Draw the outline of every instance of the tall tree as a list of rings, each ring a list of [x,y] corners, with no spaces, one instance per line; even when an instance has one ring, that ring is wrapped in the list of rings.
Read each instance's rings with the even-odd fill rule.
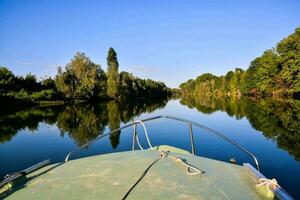
[[[114,98],[118,96],[118,81],[119,77],[118,70],[119,66],[117,58],[117,54],[114,50],[113,48],[109,48],[107,59],[107,63],[108,67],[107,72],[107,95],[112,98]]]

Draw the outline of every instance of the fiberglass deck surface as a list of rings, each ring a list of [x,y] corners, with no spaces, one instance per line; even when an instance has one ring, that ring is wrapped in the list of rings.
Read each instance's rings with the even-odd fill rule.
[[[71,161],[60,165],[51,165],[36,172],[29,177],[29,181],[15,190],[7,199],[11,200],[56,199],[121,199],[124,195],[140,176],[147,167],[159,153],[153,150],[146,150],[144,151],[135,151],[107,154],[99,156],[94,156]],[[176,162],[172,159],[167,157],[160,160],[149,170],[147,174],[137,186],[133,190],[130,194],[127,199],[178,199],[182,200],[211,199],[217,200],[232,199],[239,199],[248,200],[263,199],[256,190],[255,185],[255,180],[250,175],[245,167],[187,154],[169,153],[185,159],[188,163],[202,170],[206,171],[206,173],[197,175],[187,175],[185,167]]]

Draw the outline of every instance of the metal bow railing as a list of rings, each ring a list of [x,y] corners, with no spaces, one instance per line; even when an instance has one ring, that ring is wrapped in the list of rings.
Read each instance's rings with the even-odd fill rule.
[[[141,124],[143,127],[147,142],[150,148],[152,148],[152,146],[148,136],[148,134],[145,124],[144,126],[144,122],[165,118],[163,119],[169,119],[179,121],[187,124],[189,128],[189,131],[191,143],[191,154],[195,154],[194,136],[193,133],[193,126],[198,127],[211,133],[221,138],[230,143],[245,153],[253,159],[255,164],[258,171],[260,171],[260,168],[258,160],[252,153],[240,145],[221,133],[205,126],[195,122],[181,118],[176,117],[168,115],[160,115],[158,116],[152,117],[145,119],[141,120],[137,120],[129,124],[125,125],[124,126],[113,130],[105,134],[99,136],[83,145],[77,148],[72,151],[66,156],[65,161],[66,162],[69,160],[70,156],[84,148],[87,147],[96,141],[107,136],[108,136],[113,133],[133,126],[134,131],[133,134],[133,151],[134,149],[134,141],[137,141],[137,143],[140,148],[140,149],[144,149],[141,145],[138,138],[137,129],[137,124]]]

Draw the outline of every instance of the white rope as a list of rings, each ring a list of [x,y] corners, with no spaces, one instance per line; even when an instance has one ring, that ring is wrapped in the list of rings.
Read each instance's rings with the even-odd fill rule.
[[[173,156],[169,155],[169,152],[163,151],[158,150],[159,153],[155,158],[148,166],[144,171],[142,174],[138,179],[126,193],[122,198],[122,200],[125,200],[131,192],[136,186],[145,176],[152,166],[161,159],[167,157],[169,157],[178,162],[179,162],[186,167],[187,167],[187,173],[190,175],[197,175],[203,173],[205,173],[205,171],[203,171],[185,162],[180,158]],[[194,170],[194,172],[191,172],[190,169]]]
[[[141,150],[143,150],[145,149],[141,146],[137,132],[136,132],[135,137],[137,138],[135,138],[138,145]],[[134,124],[134,129],[136,130],[136,124]]]
[[[183,166],[187,167],[187,173],[190,175],[197,175],[203,173],[205,173],[205,171],[203,171],[185,162],[180,158],[167,154],[166,156],[170,157],[171,158],[177,162],[180,162]],[[191,169],[194,171],[193,173],[191,170]]]
[[[264,185],[266,186],[269,192],[273,192],[276,188],[280,188],[280,187],[276,179],[269,179],[265,178],[261,178],[258,180],[259,182],[256,186],[258,187]]]
[[[143,127],[146,138],[147,141],[150,148],[154,148],[153,147],[151,144],[149,139],[147,130],[144,123],[140,120],[137,120],[133,122],[137,124],[135,124],[136,126],[139,122]],[[138,142],[139,146],[142,150],[143,149],[139,143],[139,140]]]

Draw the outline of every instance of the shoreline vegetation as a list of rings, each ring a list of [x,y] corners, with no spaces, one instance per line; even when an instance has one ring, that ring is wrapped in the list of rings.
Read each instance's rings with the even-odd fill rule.
[[[116,52],[110,47],[107,57],[107,73],[102,69],[100,65],[96,64],[87,56],[83,53],[76,53],[69,63],[63,68],[58,66],[58,71],[54,79],[49,77],[37,82],[37,77],[30,73],[25,76],[15,76],[7,67],[0,67],[0,98],[1,102],[5,102],[5,105],[13,105],[22,104],[21,107],[31,106],[36,104],[41,105],[62,104],[74,102],[83,102],[87,101],[96,102],[99,100],[104,101],[114,100],[115,101],[124,101],[124,99],[151,98],[166,98],[170,97],[172,93],[172,89],[168,88],[164,83],[148,79],[143,79],[136,77],[130,73],[123,71],[119,73],[119,65]]]
[[[238,98],[242,96],[262,97],[285,98],[289,98],[300,99],[300,28],[297,28],[294,33],[285,38],[278,43],[275,48],[265,51],[261,56],[254,59],[247,70],[237,68],[233,71],[229,71],[226,75],[218,76],[208,73],[202,74],[195,79],[191,79],[185,82],[180,85],[181,95],[183,96],[193,96],[191,97],[203,96],[226,97],[226,96]]]

